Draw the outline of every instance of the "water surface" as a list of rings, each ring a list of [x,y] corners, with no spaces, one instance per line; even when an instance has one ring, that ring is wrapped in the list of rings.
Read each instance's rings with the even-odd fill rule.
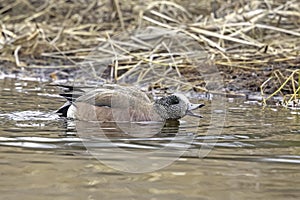
[[[263,108],[255,102],[243,99],[226,99],[226,117],[224,126],[221,134],[207,134],[207,130],[211,129],[210,122],[210,115],[212,111],[210,102],[203,100],[206,106],[201,109],[201,113],[204,117],[200,122],[194,123],[189,118],[185,118],[181,121],[179,126],[173,125],[164,128],[155,135],[156,124],[140,124],[130,125],[122,124],[122,131],[114,124],[96,124],[96,128],[89,124],[79,124],[70,120],[61,119],[53,112],[65,102],[58,95],[59,89],[43,83],[10,79],[1,79],[0,84],[0,145],[1,199],[51,199],[55,198],[62,199],[208,199],[300,199],[300,189],[300,117],[299,112],[280,108]],[[134,166],[138,166],[158,164],[166,160],[171,162],[161,169],[145,173],[127,173],[111,168],[118,164],[124,168],[129,161]],[[205,150],[213,148],[206,157],[199,157],[199,152],[201,148]],[[124,129],[133,128],[139,130],[134,134],[123,134]],[[151,135],[139,135],[146,127]],[[161,149],[169,150],[151,155],[147,154]],[[116,153],[116,146],[125,152],[121,151]],[[101,131],[94,131],[101,126]],[[179,151],[181,156],[176,158]],[[139,155],[149,155],[143,157]]]

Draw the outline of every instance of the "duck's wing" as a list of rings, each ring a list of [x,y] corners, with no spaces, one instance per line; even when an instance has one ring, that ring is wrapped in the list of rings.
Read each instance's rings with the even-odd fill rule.
[[[78,87],[63,85],[54,85],[63,88],[64,92],[59,95],[67,99],[66,103],[56,111],[60,116],[67,117],[67,113],[70,106],[74,104],[76,107],[76,102],[81,102],[99,107],[127,108],[133,108],[133,110],[139,109],[145,105],[150,104],[151,102],[147,95],[136,88],[132,87],[127,87],[116,85],[106,84],[99,88],[89,87],[82,86],[84,87]]]
[[[149,98],[146,93],[142,92],[139,88],[130,86],[124,86],[112,84],[107,84],[103,85],[103,88],[107,88],[107,89],[115,91],[116,93],[123,94],[130,97],[135,98],[137,98],[142,101],[149,103],[151,103],[150,99]]]
[[[89,104],[100,107],[103,106],[111,107],[111,101],[113,97],[113,92],[114,91],[101,88],[99,88],[87,92],[78,98],[77,98],[76,102],[81,102]]]
[[[102,88],[98,88],[85,93],[85,94],[77,98],[76,102],[81,102],[90,104],[96,106],[101,107],[106,106],[104,107],[119,108],[128,108],[139,107],[151,103],[150,99],[145,95],[141,92],[140,93],[136,92],[133,95],[132,91],[128,90],[119,90],[117,89],[113,90]]]
[[[92,96],[99,93],[110,93],[113,91],[116,93],[125,95],[126,96],[134,97],[139,99],[142,101],[150,103],[151,102],[148,96],[138,88],[136,87],[128,86],[124,86],[113,84],[104,84],[99,87],[95,88],[96,87],[82,86],[73,86],[56,84],[51,86],[57,86],[64,89],[62,90],[65,91],[59,95],[64,97],[69,101],[73,102],[74,101],[78,98],[86,95],[91,97]]]

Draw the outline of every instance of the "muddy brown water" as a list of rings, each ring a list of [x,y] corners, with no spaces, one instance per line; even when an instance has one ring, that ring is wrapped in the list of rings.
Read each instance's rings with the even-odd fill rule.
[[[273,199],[300,199],[300,112],[277,108],[263,108],[254,102],[243,99],[226,99],[226,118],[220,134],[213,134],[215,129],[210,124],[212,110],[209,101],[204,101],[207,105],[200,110],[204,118],[193,124],[187,117],[181,121],[179,126],[173,125],[161,129],[160,134],[151,134],[157,130],[158,124],[102,124],[82,124],[69,120],[62,120],[54,114],[55,109],[62,105],[64,100],[58,96],[59,90],[38,82],[5,78],[0,81],[0,170],[1,176],[0,199],[160,199]],[[129,130],[138,130],[133,134],[123,133]],[[209,153],[205,156],[201,156],[201,150]],[[145,130],[148,134],[138,135]]]

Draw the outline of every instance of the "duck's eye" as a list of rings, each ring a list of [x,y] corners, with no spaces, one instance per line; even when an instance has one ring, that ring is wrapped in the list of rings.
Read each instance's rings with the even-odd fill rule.
[[[172,105],[173,104],[178,104],[179,102],[179,100],[177,96],[172,95],[170,96],[169,96],[168,100],[167,98],[168,104]]]

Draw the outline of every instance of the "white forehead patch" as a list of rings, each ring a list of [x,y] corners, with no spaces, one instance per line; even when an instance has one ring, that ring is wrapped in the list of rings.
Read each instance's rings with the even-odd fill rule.
[[[186,96],[182,94],[178,93],[173,94],[183,101],[188,104],[189,102],[190,104],[190,102]]]

